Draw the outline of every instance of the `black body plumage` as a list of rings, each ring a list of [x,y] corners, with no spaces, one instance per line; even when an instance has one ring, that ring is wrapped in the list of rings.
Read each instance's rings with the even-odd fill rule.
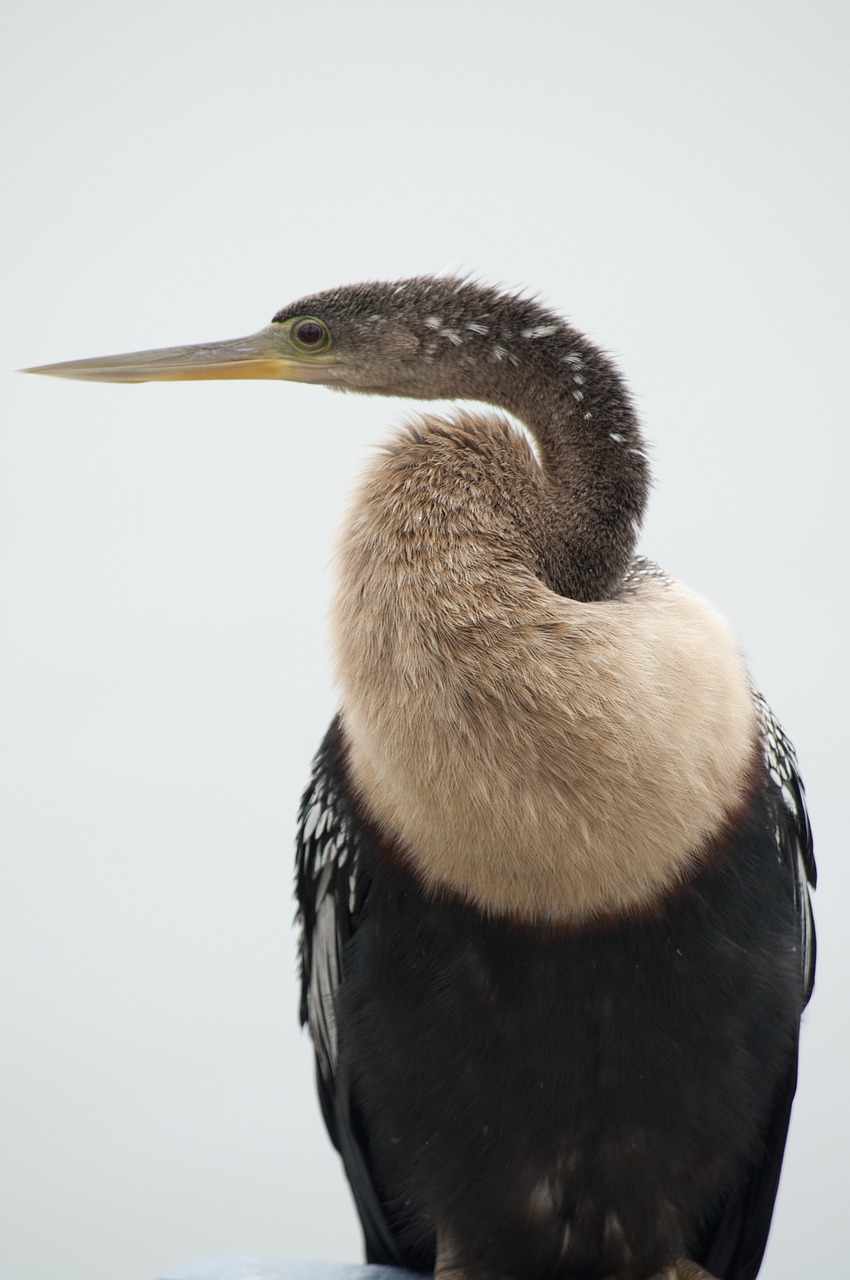
[[[648,1277],[671,1257],[688,1256],[724,1280],[754,1280],[768,1236],[795,1087],[800,1013],[811,992],[814,953],[807,885],[815,880],[809,828],[793,751],[765,706],[760,704],[767,751],[739,820],[729,828],[711,867],[651,915],[571,931],[485,918],[457,901],[424,897],[412,876],[366,821],[348,783],[343,732],[335,721],[318,755],[299,821],[297,887],[302,929],[302,1019],[312,1025],[322,1112],[345,1166],[360,1213],[368,1260],[430,1271],[435,1261],[434,1222],[422,1205],[436,1205],[488,1271],[524,1277]]]

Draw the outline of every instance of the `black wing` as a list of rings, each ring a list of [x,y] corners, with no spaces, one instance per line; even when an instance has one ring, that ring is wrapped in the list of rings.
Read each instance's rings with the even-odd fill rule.
[[[773,806],[776,844],[779,858],[784,864],[793,893],[799,929],[803,1007],[807,1004],[813,991],[816,960],[816,938],[809,890],[817,886],[817,873],[813,850],[813,839],[805,802],[805,793],[794,748],[763,698],[756,694],[756,701],[762,732],[765,760],[773,789]]]
[[[337,993],[345,972],[348,944],[368,903],[369,886],[360,851],[362,828],[349,799],[344,766],[344,745],[338,717],[332,724],[315,759],[311,779],[301,803],[296,846],[296,891],[300,929],[301,1021],[308,1024],[315,1051],[318,1089],[322,1111],[332,1141],[341,1155],[363,1229],[367,1261],[402,1266],[402,1260],[385,1215],[369,1164],[368,1141],[352,1099],[351,1086],[339,1057],[335,1008]]]
[[[817,885],[812,837],[795,750],[763,698],[755,695],[768,780],[768,800],[773,826],[776,854],[783,868],[785,884],[793,903],[800,960],[800,1012],[804,1009],[813,991],[816,955],[816,939],[809,891]],[[707,1226],[698,1259],[712,1273],[730,1280],[753,1280],[759,1269],[767,1241],[779,1180],[797,1077],[797,1051],[796,1044],[788,1070],[776,1093],[763,1144],[763,1157],[740,1191],[723,1206],[718,1218]]]

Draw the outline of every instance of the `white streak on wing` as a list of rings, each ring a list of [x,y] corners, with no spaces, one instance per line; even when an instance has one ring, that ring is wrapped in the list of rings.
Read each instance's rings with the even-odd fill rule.
[[[324,843],[318,856],[317,867],[322,870],[329,862],[337,862],[337,840],[332,834]]]
[[[312,938],[312,962],[308,993],[308,1018],[314,1046],[325,1078],[330,1078],[335,1073],[338,1055],[338,1044],[335,1011],[335,998],[340,982],[336,932],[336,905],[332,896],[324,891],[316,915]]]
[[[802,916],[802,943],[804,964],[803,969],[803,991],[810,991],[814,975],[815,952],[814,943],[814,922],[810,903],[807,898],[803,905]],[[802,851],[798,851],[797,860],[797,876],[801,894],[808,895],[808,875]]]
[[[309,811],[305,820],[303,829],[302,838],[305,842],[313,836],[320,817],[322,812],[321,806],[319,802],[314,802]]]

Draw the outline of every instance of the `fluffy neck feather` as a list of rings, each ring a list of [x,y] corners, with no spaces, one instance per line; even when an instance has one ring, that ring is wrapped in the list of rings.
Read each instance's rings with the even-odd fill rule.
[[[461,423],[428,419],[398,438],[368,472],[343,533],[333,632],[351,779],[369,815],[432,890],[449,889],[484,910],[528,920],[568,922],[650,907],[692,871],[744,797],[753,762],[754,716],[745,670],[730,630],[704,603],[683,589],[651,578],[615,598],[585,603],[555,594],[534,570],[533,531],[523,529],[524,512],[536,511],[542,484],[537,461],[505,422],[485,418]]]

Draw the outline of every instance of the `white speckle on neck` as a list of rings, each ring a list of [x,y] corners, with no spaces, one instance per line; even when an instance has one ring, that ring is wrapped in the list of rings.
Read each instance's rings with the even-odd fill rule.
[[[430,315],[426,317],[424,322],[426,326],[434,330],[439,330],[442,325],[442,317],[435,315]]]
[[[609,434],[609,438],[616,443],[620,444],[624,443],[624,437],[619,433],[613,432]]]
[[[488,326],[482,324],[477,322],[468,323],[466,327],[468,331],[483,336],[489,332]]]
[[[549,336],[558,331],[559,325],[554,323],[547,323],[534,326],[521,331],[521,336],[526,339],[533,340]]]
[[[576,369],[582,366],[584,360],[579,352],[571,352],[562,357],[563,362],[575,367]]]
[[[502,361],[507,353],[505,348],[499,344],[494,344],[491,350],[492,360],[497,363]]]
[[[576,402],[581,402],[584,397],[584,393],[578,389],[574,389],[572,392],[572,396]]]
[[[440,329],[440,336],[447,339],[455,346],[460,346],[462,342],[462,339],[460,335],[456,330],[446,329]]]

